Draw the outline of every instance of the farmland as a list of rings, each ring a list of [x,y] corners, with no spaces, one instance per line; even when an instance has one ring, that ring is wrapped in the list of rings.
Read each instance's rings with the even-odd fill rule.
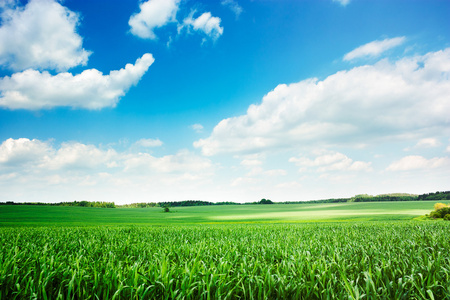
[[[449,241],[450,221],[412,221],[414,217],[431,212],[433,203],[427,202],[404,203],[362,203],[203,207],[187,207],[172,209],[170,213],[163,213],[161,209],[102,209],[71,207],[45,207],[7,206],[1,207],[0,248],[0,299],[28,298],[47,299],[239,299],[260,299],[267,298],[290,299],[338,299],[381,298],[392,299],[427,298],[442,299],[450,297],[450,245]]]
[[[57,226],[61,225],[68,226],[126,225],[177,225],[200,224],[259,223],[290,223],[320,221],[375,221],[398,220],[409,220],[413,218],[431,212],[434,202],[422,201],[409,201],[407,202],[376,202],[364,203],[360,202],[350,203],[302,204],[247,205],[202,206],[192,207],[180,207],[172,208],[170,213],[163,213],[162,209],[157,207],[140,209],[128,208],[105,209],[97,208],[69,207],[32,206],[0,206],[0,226]]]

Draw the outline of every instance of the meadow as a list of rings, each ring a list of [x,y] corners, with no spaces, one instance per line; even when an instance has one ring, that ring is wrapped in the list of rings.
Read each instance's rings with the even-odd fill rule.
[[[404,202],[353,202],[349,203],[297,204],[249,205],[200,206],[171,208],[170,213],[164,213],[162,208],[158,207],[146,208],[117,208],[113,209],[97,208],[73,207],[34,206],[24,205],[0,205],[0,226],[86,226],[109,225],[178,225],[201,224],[260,223],[292,223],[318,221],[322,222],[331,221],[369,221],[408,220],[418,216],[426,214],[433,210],[434,202],[426,201],[406,201]]]
[[[42,207],[8,206],[0,207],[0,299],[333,299],[450,299],[450,221],[418,221],[413,219],[432,210],[433,202],[390,203],[365,203],[227,206],[175,208],[169,213],[163,213],[161,209],[102,209],[71,207]]]

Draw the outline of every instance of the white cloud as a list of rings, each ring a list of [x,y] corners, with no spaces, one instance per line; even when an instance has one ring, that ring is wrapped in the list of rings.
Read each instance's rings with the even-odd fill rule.
[[[232,0],[222,0],[221,3],[224,6],[226,6],[230,8],[236,16],[237,19],[243,11],[243,9],[236,1]],[[344,1],[349,1],[347,0],[346,0]]]
[[[321,81],[317,79],[309,79],[288,85],[282,84],[263,97],[262,103],[248,107],[247,114],[222,120],[217,124],[208,138],[194,142],[194,147],[201,148],[203,155],[214,155],[220,153],[251,153],[278,148],[292,148],[304,145],[312,146],[341,144],[354,145],[376,143],[395,139],[412,140],[426,136],[441,136],[449,134],[450,88],[450,48],[441,51],[431,52],[423,56],[407,57],[395,62],[383,60],[373,65],[360,66],[347,71],[340,71]]]
[[[313,160],[305,157],[293,157],[288,160],[300,167],[300,170],[304,170],[307,168],[312,167],[317,168],[317,172],[340,171],[370,171],[372,170],[370,162],[354,161],[342,153],[326,151],[319,155]]]
[[[178,10],[179,0],[149,0],[140,4],[140,12],[130,17],[129,21],[129,25],[131,28],[131,33],[141,38],[148,39],[156,39],[157,37],[154,32],[155,29],[162,27],[171,22],[176,22],[176,15]]]
[[[146,72],[154,60],[152,55],[148,53],[137,59],[135,65],[127,64],[124,68],[117,71],[111,71],[109,75],[104,75],[99,71],[95,69],[86,70],[79,74],[75,75],[66,72],[53,75],[45,71],[41,72],[30,69],[10,76],[6,76],[0,79],[0,107],[12,109],[28,109],[32,110],[43,109],[48,109],[53,107],[62,106],[77,108],[96,109],[100,109],[106,107],[114,107],[131,86],[135,85]]]
[[[197,156],[186,150],[183,150],[174,155],[168,155],[161,157],[155,157],[147,153],[143,153],[133,154],[125,158],[124,163],[124,170],[128,172],[160,172],[164,173],[181,172],[198,172],[212,167],[211,161],[202,157]]]
[[[421,139],[415,146],[417,148],[432,148],[440,146],[441,144],[437,139],[433,138],[423,138],[425,139]]]
[[[217,17],[213,17],[210,12],[206,12],[201,15],[195,19],[193,17],[195,10],[183,21],[183,25],[180,24],[179,31],[183,28],[187,26],[188,30],[192,29],[196,31],[200,31],[214,40],[217,40],[223,33],[223,27],[220,26],[221,19]]]
[[[406,156],[399,160],[394,162],[388,166],[387,170],[392,171],[405,171],[421,169],[432,169],[444,167],[450,167],[450,157],[440,157],[442,158],[436,157],[431,159],[427,159],[421,156],[412,155],[410,156]]]
[[[194,124],[190,126],[192,129],[198,133],[202,132],[204,128],[201,124]]]
[[[134,144],[137,146],[145,147],[147,148],[154,147],[158,147],[163,145],[163,143],[161,140],[157,139],[140,139]]]
[[[388,50],[398,46],[404,43],[406,39],[405,37],[395,37],[395,38],[380,40],[382,41],[374,41],[361,46],[346,54],[343,59],[346,61],[350,61],[358,58],[370,56],[371,57],[377,57],[382,53]]]
[[[337,2],[341,4],[343,6],[345,6],[349,4],[350,2],[350,0],[333,0],[333,2]]]
[[[78,169],[93,168],[101,166],[108,166],[118,154],[113,149],[103,150],[99,149],[93,145],[87,145],[80,143],[73,142],[71,143],[63,143],[53,156],[48,157],[42,165],[42,167],[57,170],[65,168],[70,169]]]
[[[22,138],[16,139],[9,138],[3,142],[0,146],[0,164],[16,166],[28,163],[41,161],[51,154],[52,150],[51,146],[47,142],[43,142],[35,139],[31,140],[26,138]]]
[[[156,157],[146,153],[134,152],[132,147],[125,152],[118,152],[112,148],[102,149],[96,146],[75,142],[66,142],[61,144],[58,149],[46,142],[21,138],[19,139],[7,139],[0,146],[0,169],[2,173],[9,172],[25,174],[31,172],[39,177],[58,175],[64,177],[69,175],[86,176],[94,174],[102,174],[102,178],[111,171],[116,178],[132,176],[142,176],[181,173],[184,178],[192,177],[204,172],[211,172],[213,166],[210,160],[192,153],[186,150],[182,150],[175,154]],[[106,177],[114,176],[110,174]]]
[[[446,152],[450,152],[450,144],[448,147],[447,145]]]
[[[0,64],[5,66],[15,71],[21,71],[28,68],[41,69],[53,69],[58,71],[62,71],[78,65],[86,65],[90,52],[82,48],[82,38],[77,34],[76,30],[79,20],[78,15],[60,4],[56,1],[50,0],[32,0],[24,7],[13,7],[11,0],[6,2],[6,8],[1,15],[0,40]]]

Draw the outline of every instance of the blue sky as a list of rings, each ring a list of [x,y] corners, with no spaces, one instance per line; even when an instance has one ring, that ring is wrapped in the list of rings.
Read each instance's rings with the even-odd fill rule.
[[[235,0],[209,1],[175,0],[124,1],[36,0],[26,1],[4,0],[0,5],[0,201],[30,201],[53,202],[79,200],[129,202],[172,201],[189,199],[246,202],[267,198],[277,201],[302,200],[352,196],[361,193],[377,194],[397,192],[421,193],[450,188],[450,1],[307,1]]]

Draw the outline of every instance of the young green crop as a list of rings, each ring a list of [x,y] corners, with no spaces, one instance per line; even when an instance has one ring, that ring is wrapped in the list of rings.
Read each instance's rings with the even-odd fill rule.
[[[362,223],[239,225],[156,227],[122,227],[0,228],[0,299],[28,298],[47,299],[273,299],[344,299],[377,298],[394,299],[425,298],[444,299],[450,297],[450,245],[448,237],[450,222],[368,222]]]

